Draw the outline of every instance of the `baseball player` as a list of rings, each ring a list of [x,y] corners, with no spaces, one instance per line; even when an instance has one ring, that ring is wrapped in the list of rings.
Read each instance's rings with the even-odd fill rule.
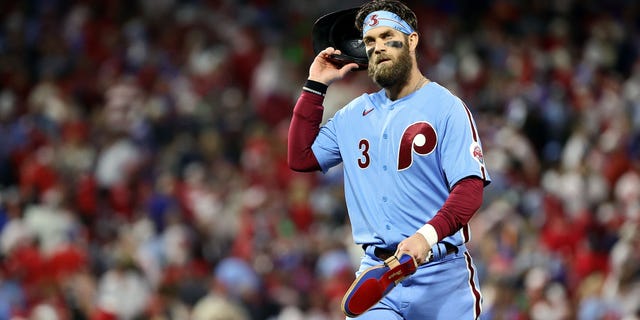
[[[311,64],[307,81],[295,106],[288,137],[288,158],[290,169],[306,172],[320,170],[324,172],[339,163],[343,164],[346,203],[352,227],[353,240],[365,249],[359,272],[377,264],[397,252],[405,252],[413,256],[419,266],[414,274],[406,278],[377,304],[361,315],[358,319],[478,319],[481,312],[481,295],[475,267],[465,245],[470,236],[467,223],[482,204],[483,187],[491,182],[483,159],[480,138],[471,112],[464,102],[445,88],[425,77],[418,68],[415,54],[419,39],[416,15],[401,2],[394,0],[369,1],[360,8],[355,19],[368,55],[368,75],[382,90],[361,95],[342,108],[322,128],[323,100],[328,86],[359,66],[355,62],[337,66],[328,58],[341,53],[339,49],[330,47],[321,51]]]

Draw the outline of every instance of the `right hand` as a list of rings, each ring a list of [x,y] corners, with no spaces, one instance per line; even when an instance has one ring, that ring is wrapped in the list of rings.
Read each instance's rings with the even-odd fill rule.
[[[344,78],[346,74],[355,69],[358,68],[358,64],[354,63],[350,63],[340,67],[336,66],[327,59],[331,54],[340,54],[340,51],[332,47],[328,47],[319,53],[314,59],[309,69],[309,80],[316,81],[328,85],[337,80]]]

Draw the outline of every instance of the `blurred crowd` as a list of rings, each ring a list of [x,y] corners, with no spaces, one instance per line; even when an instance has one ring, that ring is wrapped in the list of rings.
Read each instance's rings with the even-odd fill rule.
[[[362,1],[166,0],[105,1],[89,0],[0,1],[0,319],[70,319],[319,320],[342,319],[339,303],[363,251],[352,242],[342,191],[342,172],[338,167],[325,174],[293,173],[286,165],[286,142],[289,117],[314,55],[309,37],[314,20],[330,11],[360,5]],[[640,3],[628,0],[594,1],[564,0],[550,1],[407,1],[419,17],[421,40],[419,60],[426,75],[462,97],[471,108],[480,129],[487,165],[494,181],[485,191],[485,204],[471,221],[472,239],[468,245],[478,269],[484,296],[484,319],[539,319],[628,320],[640,317]],[[362,71],[332,85],[327,94],[325,119],[352,98],[377,89]]]

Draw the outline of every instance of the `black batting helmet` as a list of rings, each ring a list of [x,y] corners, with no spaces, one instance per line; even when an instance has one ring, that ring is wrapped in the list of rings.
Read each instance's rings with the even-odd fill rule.
[[[341,55],[332,55],[330,59],[333,63],[339,66],[354,62],[360,66],[355,70],[365,70],[368,65],[368,59],[362,39],[361,34],[355,26],[355,16],[360,8],[356,7],[330,13],[319,18],[314,24],[312,32],[313,49],[316,55],[327,47],[333,47],[341,51]]]

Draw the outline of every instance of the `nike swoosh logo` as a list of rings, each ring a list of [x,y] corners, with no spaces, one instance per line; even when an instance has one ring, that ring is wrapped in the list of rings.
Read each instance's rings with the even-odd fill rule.
[[[374,108],[370,108],[372,109],[364,110],[363,111],[362,115],[365,116],[370,113],[370,112],[374,110]]]

